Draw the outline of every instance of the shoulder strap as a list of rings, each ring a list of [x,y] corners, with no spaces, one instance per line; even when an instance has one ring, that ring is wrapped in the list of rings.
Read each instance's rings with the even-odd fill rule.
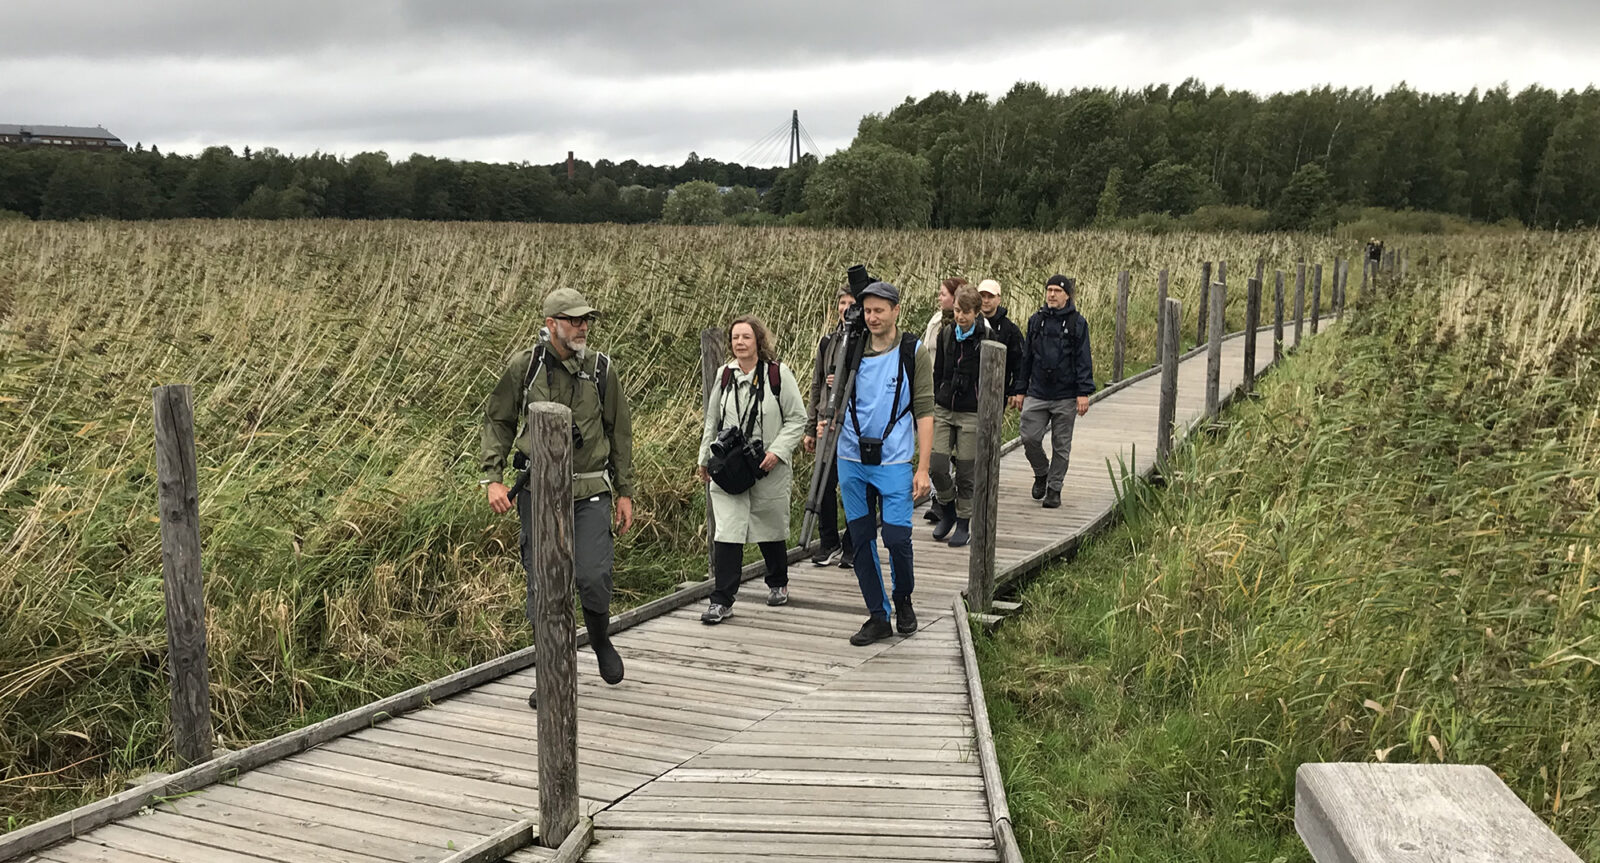
[[[531,360],[522,382],[522,391],[525,400],[527,391],[532,384],[538,369],[543,365],[545,354],[545,342],[540,342],[532,349]]]

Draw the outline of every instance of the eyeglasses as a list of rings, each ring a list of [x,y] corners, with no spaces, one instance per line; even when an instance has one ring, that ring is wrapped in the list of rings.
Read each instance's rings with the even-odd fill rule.
[[[572,325],[588,325],[592,323],[594,318],[588,315],[577,317],[562,315],[555,315],[555,319],[565,322]]]

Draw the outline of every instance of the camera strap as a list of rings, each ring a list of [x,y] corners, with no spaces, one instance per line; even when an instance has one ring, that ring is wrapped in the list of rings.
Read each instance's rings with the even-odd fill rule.
[[[899,420],[911,411],[914,398],[908,400],[904,409],[900,409],[900,398],[907,373],[911,371],[907,361],[907,341],[904,335],[898,347],[897,372],[894,392],[891,404],[891,416],[880,438],[886,440]],[[858,440],[862,437],[857,406],[858,388],[851,391],[850,410],[853,427]],[[914,344],[911,360],[914,364]],[[857,376],[859,381],[859,370]]]
[[[763,385],[768,373],[769,364],[764,361],[758,361],[757,367],[753,371],[751,381],[753,389],[751,402],[748,408],[741,407],[738,388],[736,384],[731,383],[733,376],[733,367],[726,368],[724,379],[729,382],[722,390],[723,399],[726,399],[728,388],[733,390],[736,421],[748,440],[753,435],[760,404],[764,393]],[[718,422],[718,432],[723,429],[722,414],[719,409]]]

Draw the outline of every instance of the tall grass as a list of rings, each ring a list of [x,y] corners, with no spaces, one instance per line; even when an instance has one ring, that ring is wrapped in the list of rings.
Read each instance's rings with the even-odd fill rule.
[[[699,430],[698,330],[752,310],[772,324],[784,356],[804,379],[846,266],[859,261],[906,290],[909,329],[921,331],[942,276],[998,277],[1019,320],[1039,304],[1042,281],[1057,270],[1079,277],[1100,377],[1109,375],[1115,271],[1134,270],[1129,369],[1154,361],[1154,272],[1171,267],[1173,292],[1194,310],[1199,260],[1225,257],[1284,266],[1301,253],[1331,262],[1332,246],[1312,238],[702,229],[320,222],[259,224],[232,222],[0,225],[0,660],[0,807],[10,828],[109,792],[130,775],[168,765],[162,609],[149,388],[173,382],[194,385],[213,703],[221,743],[242,746],[525,644],[514,520],[491,516],[475,483],[480,407],[509,355],[535,338],[538,300],[553,287],[579,286],[606,312],[593,341],[614,356],[635,409],[639,528],[619,545],[618,605],[636,604],[704,571],[703,497],[690,472]],[[1242,291],[1235,291],[1229,319],[1242,321]]]
[[[1228,434],[1185,451],[1166,491],[1128,496],[1125,523],[1022,591],[1027,613],[983,644],[983,667],[1019,833],[1031,860],[1307,860],[1292,828],[1294,770],[1303,762],[1332,760],[1486,763],[1585,859],[1600,859],[1600,304],[1600,234],[1428,247],[1413,260],[1414,279],[1369,292],[1346,323],[1313,342],[1230,416]]]

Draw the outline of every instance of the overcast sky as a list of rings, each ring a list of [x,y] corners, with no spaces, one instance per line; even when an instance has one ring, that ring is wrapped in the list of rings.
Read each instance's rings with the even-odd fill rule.
[[[679,164],[689,151],[724,160],[751,159],[751,148],[798,108],[802,124],[825,154],[848,144],[861,116],[940,89],[1001,95],[1017,80],[1037,81],[1053,89],[1177,83],[1186,78],[1264,93],[1328,84],[1386,89],[1398,81],[1432,91],[1540,84],[1562,90],[1600,82],[1600,4],[1593,0],[1427,0],[1403,4],[1365,0],[1196,3],[1189,0],[923,2],[830,0],[769,4],[760,0],[601,0],[561,4],[532,0],[276,0],[241,4],[220,0],[0,0],[0,122],[104,126],[125,140],[190,153],[212,144],[351,154],[380,148],[399,160],[413,152],[463,159],[557,162],[571,149],[581,158]],[[783,142],[755,154],[783,158]]]

